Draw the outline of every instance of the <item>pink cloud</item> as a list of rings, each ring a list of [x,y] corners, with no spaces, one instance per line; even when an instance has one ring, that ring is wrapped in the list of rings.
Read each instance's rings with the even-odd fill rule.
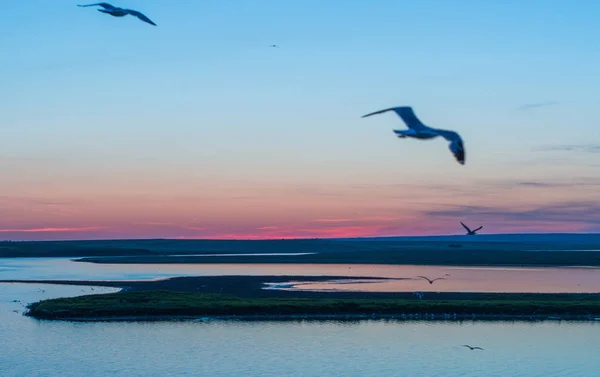
[[[393,217],[379,216],[375,216],[373,217],[367,217],[360,220],[365,221],[379,221],[383,222],[400,220],[404,218],[398,217]]]
[[[144,222],[139,224],[141,225],[158,226],[176,226],[176,224],[167,222],[160,222],[152,221],[150,222]]]
[[[100,230],[104,228],[98,227],[63,227],[59,228],[51,227],[47,227],[45,228],[41,228],[19,229],[0,229],[0,233],[36,233],[59,232],[84,232],[89,231]]]
[[[341,218],[337,219],[317,219],[313,220],[314,222],[327,223],[338,223],[349,222],[354,221],[354,219],[346,218]]]
[[[404,218],[398,217],[376,216],[367,216],[369,217],[351,218],[346,218],[316,219],[312,222],[323,223],[344,223],[353,222],[357,223],[370,222],[386,222],[400,220]]]
[[[265,232],[258,233],[250,231],[228,232],[221,232],[217,231],[199,236],[190,235],[176,237],[179,239],[285,239],[308,238],[347,238],[365,236],[388,235],[393,235],[393,233],[382,231],[381,227],[377,225],[371,226],[344,226],[324,228],[295,228],[283,229],[276,227],[272,227],[275,229],[265,229]]]

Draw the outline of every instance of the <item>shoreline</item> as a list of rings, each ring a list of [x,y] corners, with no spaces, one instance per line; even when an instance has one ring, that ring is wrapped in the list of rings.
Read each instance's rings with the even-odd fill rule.
[[[348,314],[339,313],[331,314],[251,315],[198,315],[194,316],[176,315],[144,316],[131,316],[97,317],[90,318],[80,317],[48,319],[39,319],[43,320],[83,322],[149,322],[194,321],[198,322],[221,321],[352,321],[375,320],[418,321],[446,322],[481,321],[520,322],[567,321],[600,322],[600,314],[596,315],[517,315],[483,314],[476,315],[462,314],[453,315],[445,314],[429,315],[429,313],[401,314]]]
[[[120,288],[119,292],[43,300],[29,305],[26,315],[37,319],[87,321],[114,321],[197,320],[301,320],[309,319],[322,320],[384,319],[399,320],[570,320],[600,321],[600,293],[484,293],[462,292],[428,292],[418,299],[413,292],[305,291],[270,290],[264,289],[265,283],[283,283],[291,280],[320,281],[335,279],[360,279],[387,280],[382,278],[364,277],[317,276],[259,276],[233,275],[229,276],[178,277],[148,281],[12,280],[4,280],[0,283],[56,284],[60,285],[93,286]]]
[[[214,294],[224,294],[247,298],[295,298],[318,299],[396,299],[400,298],[413,299],[416,292],[424,292],[424,300],[450,300],[511,298],[516,297],[520,299],[539,299],[543,298],[554,299],[559,298],[564,299],[572,297],[593,299],[600,298],[600,292],[565,292],[559,293],[523,292],[462,292],[444,291],[398,291],[394,292],[358,291],[341,291],[329,290],[325,291],[266,289],[267,283],[287,283],[291,281],[314,282],[325,282],[333,280],[370,280],[377,281],[410,280],[412,278],[393,278],[364,276],[310,275],[306,276],[298,275],[218,275],[216,276],[188,276],[170,277],[154,280],[121,280],[117,281],[101,280],[57,280],[53,279],[45,280],[0,280],[0,284],[45,284],[83,286],[91,286],[119,288],[124,292],[153,291],[160,290],[166,291]]]
[[[321,265],[325,266],[330,265],[366,265],[389,266],[441,267],[458,268],[462,267],[467,268],[517,268],[540,269],[556,268],[569,269],[600,269],[600,264],[596,265],[587,265],[581,264],[577,265],[561,264],[518,264],[498,263],[490,264],[486,263],[476,264],[443,264],[421,263],[376,263],[354,262],[350,261],[346,262],[341,262],[335,261],[311,263],[312,262],[303,262],[299,263],[291,261],[286,261],[262,260],[256,263],[257,257],[248,257],[248,260],[240,261],[239,259],[234,262],[227,262],[227,260],[234,261],[233,257],[221,257],[226,259],[217,259],[211,256],[209,260],[202,256],[194,256],[206,260],[188,261],[183,262],[175,261],[165,262],[149,259],[150,257],[136,257],[140,261],[133,261],[117,262],[115,258],[130,258],[126,256],[121,257],[82,257],[70,258],[70,261],[74,262],[98,264],[146,264],[150,265],[157,264],[215,264],[219,265],[224,264],[246,264],[250,265],[279,264],[285,265],[289,264],[300,265]],[[164,256],[166,258],[176,258],[178,257]]]

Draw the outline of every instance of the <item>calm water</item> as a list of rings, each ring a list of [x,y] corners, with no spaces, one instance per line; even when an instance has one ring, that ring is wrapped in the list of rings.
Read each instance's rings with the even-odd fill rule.
[[[105,376],[228,376],[296,376],[300,377],[357,376],[373,377],[390,376],[579,376],[598,376],[600,365],[597,349],[600,332],[600,322],[460,322],[388,321],[272,321],[250,322],[220,321],[82,323],[37,321],[13,312],[22,310],[22,306],[13,300],[31,301],[52,297],[77,295],[92,291],[90,287],[71,287],[51,285],[0,284],[0,332],[3,340],[0,344],[0,377]],[[481,345],[486,351],[469,351],[460,344]]]
[[[243,275],[282,275],[297,276],[302,275],[365,276],[403,279],[389,281],[349,283],[310,283],[300,282],[289,289],[328,290],[352,290],[389,292],[400,291],[499,292],[544,292],[548,293],[569,292],[600,292],[600,268],[509,268],[431,266],[387,265],[354,265],[274,264],[100,264],[73,262],[67,258],[0,258],[0,280],[23,279],[116,280],[142,280],[166,278],[176,276]],[[418,275],[424,275],[431,278],[440,277],[447,278],[431,285],[423,280],[406,280]]]

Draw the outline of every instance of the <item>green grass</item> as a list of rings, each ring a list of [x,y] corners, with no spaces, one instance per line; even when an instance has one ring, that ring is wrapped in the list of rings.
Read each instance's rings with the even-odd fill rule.
[[[486,299],[443,300],[391,299],[330,299],[268,298],[246,298],[217,294],[205,294],[169,291],[137,291],[44,300],[30,305],[28,315],[42,319],[96,318],[117,317],[161,316],[251,315],[336,314],[403,314],[430,313],[439,314],[446,313],[492,315],[600,315],[600,297],[586,298],[575,295],[540,295],[538,299],[533,295],[515,295],[499,294],[495,296],[487,295]]]

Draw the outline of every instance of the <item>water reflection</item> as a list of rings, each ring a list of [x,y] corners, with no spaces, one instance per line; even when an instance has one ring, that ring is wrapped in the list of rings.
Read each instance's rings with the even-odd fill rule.
[[[584,322],[454,321],[448,322],[381,320],[342,321],[338,320],[252,321],[102,322],[38,321],[12,312],[15,299],[30,302],[46,297],[79,295],[81,287],[19,284],[0,284],[0,331],[6,341],[0,342],[0,376],[66,376],[191,376],[206,375],[215,377],[236,376],[291,376],[313,377],[358,376],[374,377],[387,376],[560,376],[593,377],[600,368],[600,360],[597,356],[597,340],[600,336],[600,322]],[[486,351],[475,353],[464,348],[461,344],[471,344],[483,347]]]
[[[0,280],[37,280],[56,279],[79,280],[143,280],[158,279],[179,276],[252,275],[317,276],[364,277],[389,278],[394,280],[361,281],[351,280],[324,282],[307,282],[297,281],[283,289],[376,291],[381,292],[411,292],[415,291],[432,292],[442,291],[451,292],[494,292],[593,293],[600,292],[600,269],[576,267],[560,268],[478,267],[443,266],[385,265],[300,264],[101,264],[74,262],[66,258],[28,258],[10,259],[0,259]],[[426,281],[410,279],[419,275],[448,278],[431,284]]]
[[[265,289],[273,289],[295,291],[351,291],[374,292],[485,292],[522,293],[595,293],[600,292],[600,270],[585,270],[562,268],[532,270],[528,269],[492,270],[493,272],[469,268],[438,281],[430,285],[426,280],[409,278],[387,279],[371,279],[367,280],[353,279],[334,279],[320,282],[290,280],[289,282],[267,283]],[[419,272],[415,269],[415,274]]]

